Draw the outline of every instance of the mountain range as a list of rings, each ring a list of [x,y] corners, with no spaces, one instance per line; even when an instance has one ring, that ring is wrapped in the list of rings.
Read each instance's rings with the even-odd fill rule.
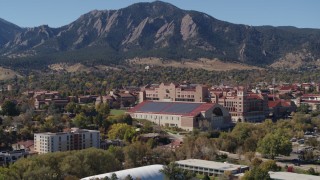
[[[293,27],[251,26],[239,24],[234,24],[216,19],[204,13],[179,9],[171,4],[159,1],[149,3],[138,3],[119,10],[105,10],[101,11],[95,10],[83,15],[70,24],[57,28],[52,28],[46,25],[29,28],[22,28],[0,18],[0,65],[9,66],[28,66],[32,67],[51,64],[59,62],[70,63],[83,62],[95,64],[125,64],[127,59],[153,57],[168,60],[182,61],[187,60],[196,61],[200,58],[217,59],[223,62],[229,62],[245,64],[263,67],[286,67],[299,68],[308,66],[316,68],[320,66],[320,29],[297,28]]]

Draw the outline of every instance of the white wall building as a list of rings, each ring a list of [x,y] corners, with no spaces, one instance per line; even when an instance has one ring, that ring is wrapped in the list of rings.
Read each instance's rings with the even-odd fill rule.
[[[71,131],[67,132],[52,133],[48,132],[44,133],[38,133],[34,134],[34,151],[39,153],[40,154],[51,152],[62,151],[75,150],[79,150],[87,148],[94,147],[99,148],[100,146],[100,132],[96,130],[90,130],[73,128]]]
[[[186,159],[188,160],[184,160],[176,161],[176,162],[180,168],[191,171],[197,173],[206,174],[210,176],[215,175],[220,175],[225,173],[225,171],[230,171],[233,175],[245,172],[245,171],[249,170],[249,167],[248,166],[240,165],[211,161],[196,159]]]

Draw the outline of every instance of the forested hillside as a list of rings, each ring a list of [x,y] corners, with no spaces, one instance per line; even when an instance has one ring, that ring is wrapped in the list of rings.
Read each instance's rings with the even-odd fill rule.
[[[14,67],[28,67],[32,68],[45,67],[50,64],[60,62],[74,63],[79,62],[95,64],[125,64],[125,60],[137,57],[155,57],[179,61],[187,59],[195,61],[199,58],[217,59],[228,62],[235,62],[259,66],[286,67],[306,67],[317,68],[319,65],[318,61],[320,57],[320,29],[301,29],[293,27],[281,27],[261,26],[257,27],[230,23],[216,19],[204,13],[193,11],[182,10],[170,4],[159,1],[150,3],[138,3],[119,10],[105,10],[101,11],[95,10],[83,15],[72,23],[59,28],[52,28],[46,25],[29,28],[21,28],[4,20],[0,20],[0,65]],[[302,62],[297,64],[296,61]]]

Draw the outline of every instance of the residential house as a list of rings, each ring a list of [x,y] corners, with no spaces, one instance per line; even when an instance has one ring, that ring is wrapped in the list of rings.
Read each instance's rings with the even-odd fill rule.
[[[12,149],[15,150],[24,150],[29,152],[33,152],[34,150],[34,141],[32,140],[29,140],[25,141],[20,141],[14,144],[12,144]]]

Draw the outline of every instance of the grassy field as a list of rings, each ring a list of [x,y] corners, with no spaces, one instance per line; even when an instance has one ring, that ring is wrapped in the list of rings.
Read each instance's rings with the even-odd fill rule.
[[[121,115],[125,114],[126,111],[124,110],[111,109],[110,114],[113,115]]]

